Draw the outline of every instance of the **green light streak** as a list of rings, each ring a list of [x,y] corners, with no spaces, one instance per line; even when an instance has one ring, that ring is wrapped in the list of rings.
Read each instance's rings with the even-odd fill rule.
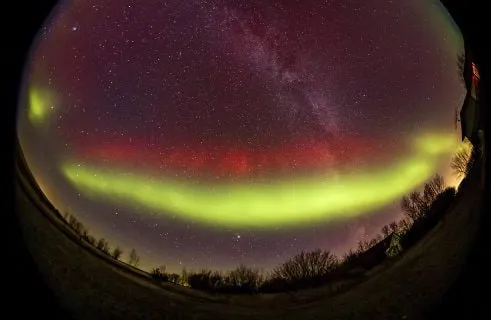
[[[439,134],[428,134],[426,135],[420,136],[415,139],[415,148],[421,152],[425,153],[429,155],[436,155],[448,152],[455,151],[457,145],[455,139]]]
[[[44,92],[37,88],[31,87],[28,92],[29,101],[28,116],[31,123],[36,124],[40,124],[44,122],[46,118],[50,111],[50,105],[52,105],[52,101],[46,92]]]
[[[129,174],[106,168],[95,168],[88,166],[79,166],[73,163],[66,163],[62,168],[63,173],[72,184],[88,196],[144,206],[149,209],[158,210],[163,215],[173,213],[184,219],[190,219],[210,226],[225,226],[235,228],[262,228],[295,226],[361,216],[384,206],[421,185],[435,172],[437,164],[437,155],[453,152],[457,146],[455,136],[425,135],[414,140],[417,151],[414,156],[391,167],[358,174],[347,174],[335,179],[327,177],[305,178],[286,181],[277,181],[270,184],[247,183],[241,184],[198,186],[191,183],[164,178],[158,181],[153,177],[136,174]]]

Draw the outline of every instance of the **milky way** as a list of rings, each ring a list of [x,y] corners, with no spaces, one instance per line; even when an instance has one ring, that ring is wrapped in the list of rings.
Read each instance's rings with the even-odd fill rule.
[[[28,164],[45,193],[60,211],[74,213],[97,237],[103,236],[128,251],[137,248],[144,268],[165,264],[171,270],[208,267],[226,269],[242,263],[268,269],[301,250],[329,249],[340,255],[359,241],[374,236],[384,224],[400,218],[398,203],[402,195],[417,189],[436,172],[448,175],[448,160],[457,147],[459,135],[455,128],[454,115],[463,100],[464,88],[457,72],[457,55],[463,50],[460,34],[438,1],[169,1],[64,1],[41,29],[29,61],[19,115],[19,136]]]

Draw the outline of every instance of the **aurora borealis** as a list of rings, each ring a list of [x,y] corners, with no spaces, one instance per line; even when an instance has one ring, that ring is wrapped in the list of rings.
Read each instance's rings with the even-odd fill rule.
[[[233,184],[218,186],[212,185],[194,189],[161,177],[159,183],[153,183],[150,176],[130,176],[124,172],[107,172],[108,169],[100,171],[83,168],[75,164],[64,166],[63,171],[66,177],[82,190],[105,197],[113,195],[119,196],[118,202],[134,202],[162,212],[177,212],[186,218],[205,223],[210,226],[221,226],[257,228],[264,228],[309,222],[327,222],[333,219],[350,218],[364,214],[389,203],[402,194],[410,192],[427,180],[435,170],[434,161],[428,154],[448,153],[456,150],[455,138],[451,136],[438,138],[426,136],[421,139],[426,142],[420,150],[415,152],[418,156],[388,170],[352,176],[341,176],[334,179],[328,175],[321,175],[314,180],[296,179],[283,183],[276,181],[272,184],[259,184],[247,183],[240,185]]]
[[[461,36],[438,1],[264,1],[103,1],[63,1],[42,29],[30,57],[18,122],[19,136],[28,164],[47,196],[60,211],[73,213],[95,234],[126,250],[136,248],[142,257],[143,268],[164,264],[170,269],[229,268],[242,263],[267,269],[302,250],[329,249],[340,255],[361,239],[373,237],[384,224],[400,218],[399,199],[418,188],[436,172],[447,175],[449,158],[458,147],[459,132],[454,127],[454,115],[464,99],[464,88],[457,71],[456,57],[462,50]]]

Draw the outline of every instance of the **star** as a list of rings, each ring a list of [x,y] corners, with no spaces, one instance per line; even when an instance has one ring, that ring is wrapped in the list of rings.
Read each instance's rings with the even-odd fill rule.
[[[373,239],[384,224],[400,219],[399,198],[413,191],[435,172],[449,172],[443,163],[449,161],[451,146],[439,155],[427,155],[415,146],[419,138],[439,145],[457,136],[452,118],[466,95],[454,66],[463,46],[459,35],[444,10],[436,10],[431,2],[418,5],[409,13],[400,1],[363,2],[281,1],[282,10],[270,10],[279,0],[250,2],[247,6],[233,0],[192,2],[169,0],[165,3],[142,0],[140,7],[130,0],[69,3],[55,13],[42,29],[31,58],[25,84],[25,105],[19,105],[18,135],[31,171],[56,208],[71,208],[73,216],[83,216],[88,230],[97,230],[98,236],[118,240],[109,245],[128,251],[137,250],[147,265],[166,265],[169,271],[180,271],[189,261],[196,270],[205,267],[220,270],[232,269],[238,262],[269,269],[302,250],[327,249],[341,255],[361,239]],[[413,172],[428,165],[433,168],[426,172]],[[435,132],[445,137],[428,139]],[[389,183],[399,188],[385,188]]]

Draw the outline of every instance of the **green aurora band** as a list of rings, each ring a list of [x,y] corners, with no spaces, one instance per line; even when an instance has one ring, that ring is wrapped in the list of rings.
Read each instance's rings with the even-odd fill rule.
[[[28,117],[32,124],[37,125],[41,124],[45,122],[48,115],[53,107],[52,99],[48,92],[36,87],[30,87],[28,91]]]
[[[417,137],[413,142],[416,150],[413,156],[392,166],[376,170],[368,170],[364,173],[344,174],[333,178],[328,175],[314,178],[302,178],[283,181],[276,181],[269,184],[252,183],[199,186],[190,182],[172,180],[163,177],[157,181],[153,176],[142,174],[129,174],[125,171],[106,168],[96,168],[71,162],[65,163],[62,167],[63,174],[79,191],[92,198],[107,199],[130,205],[137,205],[158,211],[163,215],[175,216],[211,226],[224,226],[232,228],[258,228],[289,227],[359,217],[389,204],[398,198],[420,186],[436,172],[439,156],[446,154],[450,155],[457,149],[458,143],[453,134],[430,134]]]

